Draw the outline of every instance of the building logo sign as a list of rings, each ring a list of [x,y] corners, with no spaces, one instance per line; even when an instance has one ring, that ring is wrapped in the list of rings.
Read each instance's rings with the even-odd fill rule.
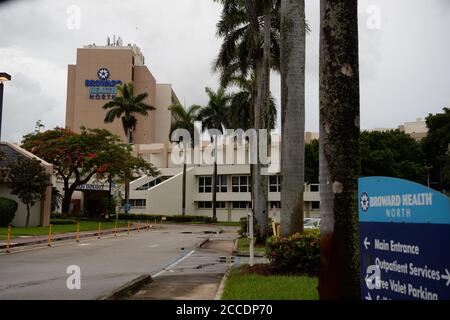
[[[359,196],[360,202],[359,209],[361,298],[367,300],[450,300],[450,251],[448,247],[450,243],[450,199],[443,194],[418,184],[404,180],[386,177],[368,177],[359,179]]]
[[[85,80],[85,85],[89,90],[89,98],[92,100],[111,100],[115,98],[117,93],[117,86],[124,83],[120,80],[109,80],[111,73],[107,68],[100,68],[97,73],[98,80]]]

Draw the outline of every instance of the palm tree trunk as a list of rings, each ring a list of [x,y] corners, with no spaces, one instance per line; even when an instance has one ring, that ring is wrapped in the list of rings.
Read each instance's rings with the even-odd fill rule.
[[[30,210],[30,205],[28,202],[26,205],[27,212],[26,225],[27,228],[29,226]]]
[[[214,163],[214,165],[212,183],[212,208],[213,218],[213,222],[217,222],[217,211],[216,207],[217,207],[216,203],[217,193],[217,187],[216,187],[218,179],[217,174],[217,163],[215,158]]]
[[[129,203],[130,189],[130,181],[129,176],[130,175],[126,176],[124,180],[125,186],[125,204],[127,204]],[[127,135],[128,142],[131,146],[132,140],[132,138],[131,129],[128,129],[126,133]],[[128,213],[128,211],[125,212]]]
[[[305,5],[304,0],[282,0],[281,5],[281,89],[281,127],[282,131],[281,148],[281,173],[282,177],[281,200],[281,216],[280,231],[282,237],[287,237],[297,232],[303,231],[304,162],[305,152],[304,134],[305,128],[305,23]]]
[[[186,160],[183,165],[183,174],[182,191],[182,215],[183,217],[186,213],[186,181],[187,169]]]
[[[321,233],[321,253],[319,285],[319,294],[321,299],[359,299],[359,292],[357,245],[357,179],[360,172],[359,143],[360,124],[359,115],[359,82],[357,0],[321,0],[320,80],[320,183],[322,228]]]
[[[264,39],[263,56],[261,61],[257,63],[257,77],[258,89],[255,110],[255,128],[259,134],[259,129],[268,129],[267,117],[269,110],[270,82],[270,58],[271,36],[272,4],[272,0],[265,0],[264,5]],[[262,164],[260,160],[260,151],[259,145],[261,142],[258,134],[258,161],[254,173],[255,203],[254,210],[258,229],[258,233],[257,241],[264,244],[267,236],[268,214],[268,178],[267,173],[262,173],[263,169],[267,169],[267,166]]]
[[[217,171],[217,134],[214,138],[214,145],[215,143],[214,150],[214,164],[213,168],[212,187],[212,204],[213,222],[217,222],[217,207],[216,203],[217,191],[217,184],[218,180]]]

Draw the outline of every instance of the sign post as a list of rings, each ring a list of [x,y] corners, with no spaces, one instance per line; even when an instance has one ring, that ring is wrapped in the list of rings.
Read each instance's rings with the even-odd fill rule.
[[[450,199],[442,194],[419,184],[400,179],[383,177],[369,177],[359,179],[359,192],[360,266],[361,299],[367,300],[450,300]]]

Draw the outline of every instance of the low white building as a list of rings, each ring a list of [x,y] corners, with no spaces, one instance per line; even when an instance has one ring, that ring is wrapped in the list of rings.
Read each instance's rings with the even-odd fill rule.
[[[52,165],[39,158],[15,144],[4,142],[0,142],[0,152],[2,155],[2,159],[0,159],[0,180],[0,197],[15,200],[18,204],[18,208],[12,221],[11,224],[16,227],[23,227],[26,225],[27,211],[26,207],[17,196],[12,195],[7,181],[8,171],[7,167],[12,163],[17,161],[19,159],[27,159],[34,158],[41,161],[43,167],[48,174],[52,175],[53,167]],[[44,201],[38,201],[31,209],[29,224],[29,226],[48,226],[50,222],[52,186],[47,187]]]

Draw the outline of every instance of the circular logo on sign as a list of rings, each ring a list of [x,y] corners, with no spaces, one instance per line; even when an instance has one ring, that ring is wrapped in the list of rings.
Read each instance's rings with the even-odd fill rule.
[[[110,74],[109,70],[105,68],[100,68],[102,69],[99,69],[98,73],[98,77],[102,80],[107,80],[109,78]]]
[[[367,193],[365,192],[364,191],[361,195],[360,201],[361,209],[364,211],[362,212],[367,212],[369,208],[369,197]]]

